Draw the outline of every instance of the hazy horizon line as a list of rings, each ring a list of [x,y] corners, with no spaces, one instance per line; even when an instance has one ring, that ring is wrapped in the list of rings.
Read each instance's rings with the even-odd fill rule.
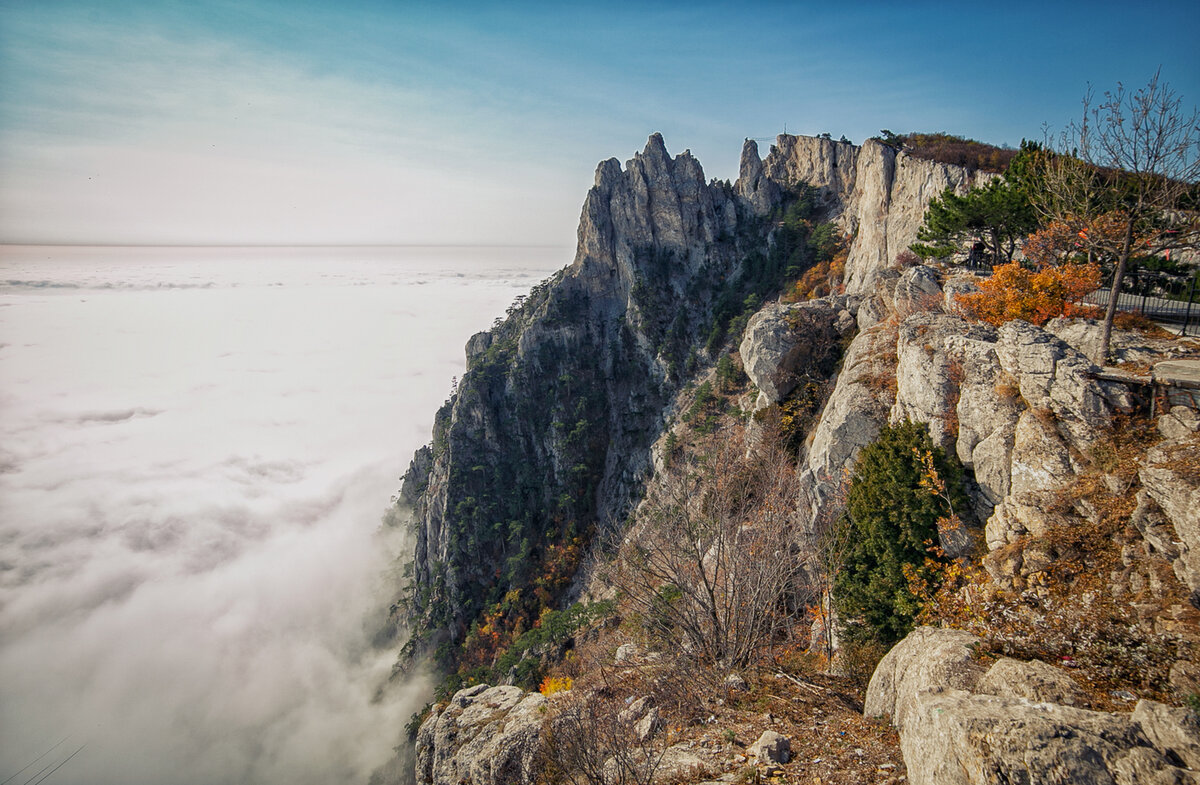
[[[547,248],[571,248],[572,244],[556,243],[432,243],[428,242],[406,243],[109,243],[77,242],[0,242],[0,248],[169,248],[173,249],[228,248],[276,248],[280,249],[293,248]]]

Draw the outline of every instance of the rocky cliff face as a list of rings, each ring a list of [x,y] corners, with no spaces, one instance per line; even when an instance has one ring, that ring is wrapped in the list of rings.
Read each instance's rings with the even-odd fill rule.
[[[872,294],[876,281],[900,253],[914,242],[929,202],[950,187],[961,193],[991,179],[993,175],[914,157],[871,139],[860,146],[820,138],[780,135],[765,160],[758,164],[751,141],[743,153],[738,192],[760,211],[784,188],[803,182],[817,188],[824,206],[852,238],[845,274],[845,292],[851,295]]]
[[[624,168],[614,159],[601,163],[582,210],[575,261],[513,308],[505,324],[474,337],[468,345],[468,369],[456,394],[438,414],[433,445],[414,459],[401,498],[409,502],[418,535],[414,564],[415,609],[427,631],[457,640],[478,611],[513,589],[528,588],[534,575],[552,568],[568,578],[577,544],[597,524],[618,517],[647,470],[648,448],[662,425],[665,404],[683,377],[688,358],[723,281],[737,276],[751,230],[748,214],[727,187],[706,183],[699,163],[687,152],[671,158],[658,134]],[[548,564],[557,548],[565,563]],[[550,592],[564,589],[562,581],[545,589]]]
[[[1049,570],[1070,548],[1048,536],[1055,531],[1096,530],[1106,518],[1093,499],[1074,495],[1081,474],[1094,468],[1117,418],[1135,408],[1129,388],[1103,379],[1085,357],[1095,326],[1063,320],[1040,328],[1018,321],[996,328],[966,322],[957,311],[953,295],[973,288],[970,276],[946,278],[929,267],[897,268],[894,257],[914,240],[928,202],[948,187],[965,190],[988,176],[910,157],[873,141],[858,147],[829,140],[781,136],[764,161],[752,140],[745,143],[737,184],[708,183],[688,152],[671,158],[657,134],[624,168],[615,159],[601,163],[584,205],[575,261],[512,308],[508,321],[468,343],[468,370],[457,393],[438,414],[433,445],[417,453],[400,496],[417,530],[413,610],[430,637],[459,641],[482,610],[525,591],[547,606],[562,600],[589,531],[621,517],[653,470],[651,451],[692,375],[716,358],[702,348],[722,299],[747,292],[742,284],[771,249],[779,209],[802,183],[814,189],[822,217],[838,222],[850,238],[843,293],[797,305],[771,303],[749,318],[738,351],[756,391],[741,406],[761,409],[785,402],[801,380],[837,373],[800,457],[797,541],[814,545],[836,511],[839,491],[861,448],[875,439],[884,424],[908,419],[928,423],[934,444],[957,455],[969,473],[973,526],[943,536],[942,547],[953,557],[983,547],[989,580],[1034,605],[1046,599]],[[972,635],[921,631],[885,660],[871,687],[867,711],[892,716],[915,782],[987,781],[987,771],[1030,782],[1043,762],[1067,778],[1133,783],[1160,771],[1183,783],[1196,748],[1178,740],[1194,730],[1185,715],[1149,700],[1124,717],[1084,710],[1072,681],[1048,665],[1003,658],[987,668],[964,655]],[[1171,689],[1200,692],[1198,603],[1200,580],[1196,471],[1179,457],[1195,447],[1200,420],[1185,410],[1159,418],[1166,441],[1146,456],[1132,476],[1114,469],[1096,476],[1106,498],[1136,495],[1127,527],[1117,529],[1122,557],[1101,577],[1104,595],[1133,609],[1129,624],[1172,637]],[[504,687],[462,692],[429,718],[419,737],[422,782],[529,780],[540,697]],[[1117,357],[1144,363],[1154,355],[1139,339],[1116,336]]]
[[[433,445],[415,456],[400,497],[417,532],[411,609],[432,644],[440,637],[458,641],[480,611],[515,589],[530,588],[535,573],[559,570],[561,581],[543,588],[549,595],[564,589],[580,543],[600,524],[619,519],[650,468],[649,448],[661,430],[673,394],[706,359],[702,339],[712,332],[716,304],[747,292],[746,282],[767,256],[774,227],[767,219],[800,183],[816,187],[822,211],[852,234],[846,289],[854,295],[833,310],[857,313],[862,324],[870,311],[856,308],[863,292],[873,292],[891,257],[913,239],[927,203],[947,186],[965,188],[974,177],[959,168],[909,158],[873,141],[861,147],[822,140],[781,135],[764,162],[753,141],[746,141],[737,185],[706,183],[699,163],[687,151],[671,158],[657,133],[623,168],[614,158],[600,164],[582,210],[575,261],[516,305],[504,323],[468,343],[468,369],[456,394],[437,415]]]

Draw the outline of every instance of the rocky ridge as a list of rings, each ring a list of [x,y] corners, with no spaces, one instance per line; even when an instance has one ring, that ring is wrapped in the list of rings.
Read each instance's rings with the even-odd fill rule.
[[[615,160],[602,163],[582,213],[576,262],[512,315],[504,328],[471,339],[470,370],[457,395],[439,415],[443,446],[417,455],[405,486],[418,531],[417,584],[438,587],[443,600],[470,609],[473,595],[496,590],[486,571],[512,554],[477,534],[466,550],[449,532],[463,527],[461,499],[496,492],[503,468],[517,458],[547,478],[539,503],[548,504],[566,487],[586,504],[569,512],[578,518],[618,515],[650,472],[688,372],[663,336],[672,332],[695,351],[721,280],[737,273],[750,246],[765,236],[753,229],[800,182],[816,187],[823,209],[851,233],[844,294],[799,304],[770,303],[748,321],[738,353],[754,387],[751,409],[785,403],[800,380],[831,358],[822,352],[853,335],[801,457],[798,540],[814,544],[836,510],[839,489],[858,452],[888,423],[908,419],[928,423],[934,443],[958,456],[970,475],[971,525],[943,534],[941,546],[954,557],[983,547],[988,578],[999,590],[1045,599],[1052,565],[1063,555],[1053,532],[1094,525],[1104,516],[1088,499],[1070,497],[1082,473],[1093,471],[1115,422],[1138,406],[1128,387],[1100,378],[1084,353],[1096,326],[1064,319],[1040,328],[1018,321],[996,328],[968,323],[958,314],[953,295],[973,288],[970,277],[949,277],[923,265],[898,270],[891,260],[914,239],[927,201],[947,187],[965,188],[985,177],[900,154],[872,141],[860,148],[828,140],[784,136],[763,161],[748,140],[736,185],[705,184],[698,164],[686,153],[671,160],[657,137],[622,170]],[[1194,729],[1185,711],[1142,700],[1131,716],[1080,708],[1090,699],[1057,667],[1003,657],[987,668],[969,656],[977,638],[962,632],[918,630],[882,662],[868,694],[866,712],[891,716],[913,782],[983,782],[986,772],[1003,770],[1019,781],[1191,782]],[[1178,659],[1171,668],[1170,688],[1180,695],[1200,690],[1195,662],[1200,645],[1197,475],[1180,456],[1197,446],[1196,417],[1178,410],[1158,419],[1165,438],[1137,469],[1136,507],[1122,536],[1122,561],[1103,579],[1116,601],[1133,603],[1145,628],[1177,637]],[[532,708],[542,697],[505,686],[461,692],[424,722],[418,739],[423,783],[532,781],[531,750],[539,745]],[[577,394],[569,389],[575,379],[603,392],[588,404],[601,414],[586,426],[589,484],[569,485],[577,455],[551,416],[534,417],[526,400],[533,375],[555,379],[540,410],[563,413]],[[1140,361],[1181,350],[1176,345],[1149,352],[1140,337],[1117,338],[1117,358]],[[490,491],[463,468],[483,455],[496,480]],[[1131,479],[1116,470],[1100,478],[1118,498]],[[522,445],[517,456],[487,451],[496,443]],[[513,344],[497,373],[496,346]],[[552,532],[563,518],[528,522]],[[1167,608],[1181,588],[1190,601]],[[1055,750],[1044,761],[1028,750]],[[593,367],[571,359],[582,350]],[[645,299],[649,283],[660,299]]]
[[[851,327],[844,311],[866,322],[873,306],[857,307],[874,288],[892,254],[913,241],[927,202],[947,187],[964,189],[981,177],[960,168],[908,157],[874,141],[859,147],[823,139],[782,135],[763,161],[753,140],[745,143],[738,183],[705,182],[702,166],[687,151],[671,158],[657,133],[623,168],[615,158],[600,163],[583,207],[574,263],[539,286],[492,331],[474,336],[467,345],[468,368],[457,391],[437,414],[433,444],[415,455],[400,495],[401,515],[417,531],[409,611],[423,649],[461,640],[473,618],[486,606],[526,583],[553,547],[566,547],[597,525],[620,519],[651,470],[651,447],[669,417],[673,395],[706,359],[703,345],[718,299],[760,263],[774,228],[765,221],[802,183],[816,188],[823,216],[834,219],[850,234],[846,300],[836,307],[839,334]]]
[[[961,630],[918,628],[884,657],[870,682],[864,713],[889,716],[899,731],[910,782],[916,785],[948,785],[989,782],[1149,784],[1200,782],[1200,724],[1190,711],[1147,700],[1138,701],[1132,713],[1097,712],[1074,707],[1078,688],[1062,671],[1042,663],[1000,659],[986,668],[974,658],[972,648],[979,639]]]

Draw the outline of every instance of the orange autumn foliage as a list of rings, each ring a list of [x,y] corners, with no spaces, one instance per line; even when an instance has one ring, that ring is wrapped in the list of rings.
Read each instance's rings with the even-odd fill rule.
[[[1099,286],[1101,282],[1100,269],[1096,264],[1051,266],[1038,271],[1028,270],[1016,262],[994,267],[992,277],[980,283],[978,293],[959,295],[956,300],[970,316],[997,326],[1008,320],[1021,319],[1040,326],[1053,318],[1074,313],[1080,300]]]
[[[1021,247],[1024,256],[1040,268],[1060,264],[1091,249],[1099,254],[1119,248],[1123,240],[1125,225],[1119,213],[1109,212],[1088,221],[1074,216],[1067,216],[1065,220],[1056,220],[1029,236]]]

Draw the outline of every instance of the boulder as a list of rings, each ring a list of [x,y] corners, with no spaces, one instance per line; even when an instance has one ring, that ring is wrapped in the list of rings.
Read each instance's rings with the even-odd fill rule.
[[[749,751],[760,763],[787,763],[790,758],[791,751],[789,738],[775,731],[767,730],[749,747]]]
[[[1142,731],[1156,748],[1172,754],[1190,769],[1200,771],[1200,721],[1195,713],[1183,708],[1171,707],[1154,701],[1142,700],[1137,703],[1131,718],[1140,725]]]
[[[976,686],[977,692],[1000,697],[1023,699],[1038,703],[1055,703],[1071,706],[1083,703],[1084,695],[1079,686],[1064,672],[1060,669],[1039,661],[1026,662],[1002,657],[994,663]]]
[[[1002,659],[986,670],[970,656],[975,637],[962,631],[923,627],[913,631],[883,658],[871,680],[863,712],[869,716],[887,714],[898,731],[910,783],[917,785],[977,785],[981,783],[1104,783],[1108,785],[1136,785],[1140,783],[1200,783],[1193,770],[1198,753],[1195,721],[1184,711],[1143,700],[1132,715],[1091,711],[1051,702],[1056,699],[1075,700],[1080,694],[1062,673],[1043,663],[1024,663]]]
[[[542,746],[541,732],[546,698],[539,693],[528,693],[517,687],[478,685],[457,692],[445,708],[435,708],[419,729],[416,741],[417,754],[416,781],[419,785],[442,785],[446,783],[470,782],[474,785],[532,785],[536,779],[535,763]]]
[[[944,299],[937,271],[925,265],[917,265],[906,270],[901,274],[896,284],[893,295],[893,308],[902,318],[922,311],[940,310]]]
[[[1200,413],[1184,406],[1173,406],[1170,411],[1163,414],[1157,420],[1157,428],[1164,438],[1171,440],[1183,440],[1200,430]]]
[[[963,689],[973,688],[985,672],[985,668],[973,659],[971,648],[979,640],[975,635],[959,630],[919,627],[888,652],[879,663],[869,683],[863,712],[868,717],[889,716],[897,727],[914,711],[913,701],[916,696],[932,687]]]
[[[795,388],[805,373],[813,373],[835,357],[843,336],[854,327],[853,316],[825,299],[794,304],[772,304],[757,312],[747,324],[740,351],[746,373],[769,403],[779,403]]]
[[[644,743],[654,736],[663,725],[663,721],[661,716],[657,707],[652,707],[645,714],[634,726],[634,736],[639,742]]]
[[[964,361],[963,340],[985,341],[994,335],[991,329],[970,325],[961,318],[933,312],[918,312],[901,322],[897,335],[897,395],[889,417],[893,423],[908,419],[918,422],[928,423],[931,437],[935,445],[949,452],[954,452],[959,429],[957,408],[967,371]],[[917,267],[911,270],[929,269]]]
[[[749,685],[743,677],[736,673],[731,673],[724,679],[724,685],[727,690],[734,691],[745,692],[749,690]]]

